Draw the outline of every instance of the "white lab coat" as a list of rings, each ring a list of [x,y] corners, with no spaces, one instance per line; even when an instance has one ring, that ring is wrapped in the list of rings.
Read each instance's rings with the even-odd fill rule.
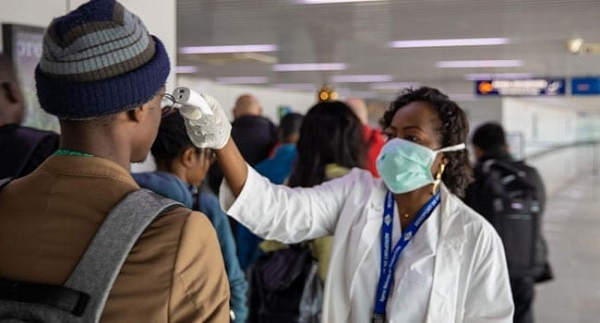
[[[235,200],[224,180],[220,192],[221,203],[226,212],[259,236],[288,243],[294,243],[334,233],[334,240],[325,289],[323,322],[370,322],[375,296],[361,287],[376,284],[380,267],[372,268],[372,276],[357,275],[367,255],[380,240],[383,202],[385,198],[386,189],[381,179],[374,179],[366,170],[354,169],[347,175],[311,188],[290,188],[272,184],[248,166],[248,177],[240,195]],[[437,244],[432,280],[427,288],[431,290],[425,322],[511,322],[514,309],[502,242],[491,225],[483,218],[465,205],[442,185],[442,192],[440,208],[440,234]],[[403,315],[394,311],[388,300],[388,321],[395,322],[394,317]],[[419,288],[419,284],[406,284],[412,288]],[[412,321],[405,317],[402,321]],[[410,295],[411,291],[402,291]]]

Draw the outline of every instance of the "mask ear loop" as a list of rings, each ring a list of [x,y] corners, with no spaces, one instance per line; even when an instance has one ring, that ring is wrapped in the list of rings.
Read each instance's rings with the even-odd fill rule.
[[[466,147],[465,143],[460,143],[462,144],[459,144],[443,148],[440,149],[435,151],[436,153],[443,152],[447,152],[458,151],[466,149]]]
[[[443,173],[445,169],[446,164],[442,162],[438,171],[436,174],[434,183],[431,194],[434,195],[438,189],[441,182]],[[462,144],[459,144],[437,150],[436,153],[458,151],[466,149],[466,145],[464,143],[460,143]]]

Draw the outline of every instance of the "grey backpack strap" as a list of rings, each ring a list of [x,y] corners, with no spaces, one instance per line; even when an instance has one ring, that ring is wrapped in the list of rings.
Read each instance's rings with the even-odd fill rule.
[[[181,204],[144,189],[140,189],[129,194],[112,209],[94,237],[82,258],[64,286],[86,293],[91,297],[82,318],[82,322],[98,322],[113,284],[125,260],[136,242],[142,233],[158,215],[176,207],[182,207]]]

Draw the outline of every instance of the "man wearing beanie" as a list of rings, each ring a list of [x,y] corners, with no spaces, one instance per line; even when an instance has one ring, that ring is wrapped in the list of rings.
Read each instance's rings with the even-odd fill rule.
[[[62,133],[60,149],[29,175],[11,182],[0,192],[0,277],[22,281],[56,285],[63,284],[79,261],[102,222],[113,207],[128,194],[140,188],[129,174],[130,163],[144,161],[157,134],[161,116],[161,100],[165,92],[164,85],[170,70],[170,63],[161,41],[148,33],[140,19],[114,0],[92,0],[66,15],[53,20],[46,30],[42,57],[36,71],[37,92],[42,108],[59,118]],[[101,316],[101,322],[229,322],[229,287],[216,235],[209,221],[203,214],[179,207],[164,213],[148,227],[134,245],[116,279]]]

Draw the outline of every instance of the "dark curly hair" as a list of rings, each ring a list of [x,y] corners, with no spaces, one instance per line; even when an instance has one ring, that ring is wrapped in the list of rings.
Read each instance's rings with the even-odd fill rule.
[[[161,120],[157,136],[151,148],[152,154],[157,164],[169,168],[172,160],[178,157],[189,147],[194,147],[197,154],[201,154],[202,150],[194,146],[187,134],[183,117],[180,115],[179,111],[175,111]]]
[[[339,101],[329,101],[316,104],[308,111],[303,120],[300,130],[300,137],[297,144],[298,156],[295,167],[288,182],[290,187],[309,187],[320,184],[327,180],[325,170],[327,164],[334,163],[347,168],[364,167],[365,159],[365,142],[363,136],[363,128],[361,122],[348,105]]]
[[[437,113],[439,117],[441,126],[437,129],[442,147],[446,147],[456,145],[462,143],[466,143],[469,127],[466,116],[462,109],[445,95],[435,88],[422,87],[417,89],[406,89],[400,93],[396,100],[391,103],[389,108],[384,114],[380,121],[380,124],[384,130],[390,126],[393,118],[397,111],[402,108],[413,102],[423,102],[429,104]],[[442,180],[452,193],[460,197],[464,196],[464,191],[473,178],[468,152],[467,150],[463,150],[452,152],[445,152],[444,155],[448,162]]]

